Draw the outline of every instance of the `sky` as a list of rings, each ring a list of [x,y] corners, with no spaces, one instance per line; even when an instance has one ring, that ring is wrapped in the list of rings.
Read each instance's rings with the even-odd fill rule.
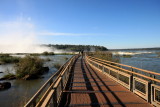
[[[137,48],[160,47],[160,0],[0,0],[0,44],[10,44],[21,43],[25,44],[29,43],[38,44],[73,44],[80,45],[78,44],[87,45],[98,45],[107,47],[109,49]]]

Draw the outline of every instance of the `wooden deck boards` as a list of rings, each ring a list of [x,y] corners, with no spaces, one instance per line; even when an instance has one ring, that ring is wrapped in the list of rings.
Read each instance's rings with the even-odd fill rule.
[[[106,76],[104,74],[94,70],[88,64],[87,65],[83,59],[79,58],[75,64],[74,70],[72,71],[70,75],[70,79],[68,82],[66,89],[63,94],[63,96],[61,100],[60,107],[64,106],[73,107],[79,106],[79,107],[83,106],[84,107],[125,107],[150,107],[151,105],[144,100],[134,94],[125,88]]]

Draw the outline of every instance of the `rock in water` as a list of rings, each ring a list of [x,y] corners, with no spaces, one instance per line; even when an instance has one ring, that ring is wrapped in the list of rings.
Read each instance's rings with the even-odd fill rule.
[[[11,87],[11,83],[9,82],[2,82],[4,83],[0,83],[0,90],[2,90],[7,89]]]
[[[42,73],[47,73],[49,71],[49,67],[43,67],[42,71],[44,72]]]

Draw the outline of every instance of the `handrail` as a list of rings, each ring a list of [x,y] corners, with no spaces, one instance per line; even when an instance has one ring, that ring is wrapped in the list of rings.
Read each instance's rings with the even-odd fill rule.
[[[117,68],[120,70],[126,71],[126,72],[137,75],[143,77],[147,79],[149,79],[153,81],[159,82],[160,84],[160,80],[149,77],[135,72],[121,68],[116,66],[110,65],[112,67]],[[106,63],[102,62],[92,59],[93,62],[99,64],[100,66],[99,62],[100,64],[101,62],[102,66],[107,67],[109,67],[102,64],[104,64],[109,65]],[[91,60],[90,58],[89,60]],[[109,68],[111,69],[113,68]]]
[[[126,69],[122,68],[112,65],[109,64],[104,62],[105,61],[101,62],[100,60],[102,59],[98,60],[97,61],[98,58],[87,56],[86,57],[92,58],[89,60],[93,59],[91,60],[95,62],[95,63],[99,62],[99,63],[111,66],[112,67],[116,68],[120,70],[126,71],[126,72],[140,76],[144,78],[149,79],[153,81],[155,81],[160,83],[160,80],[150,77],[147,76],[142,74],[131,71]],[[105,65],[103,65],[103,66],[104,66]],[[107,66],[106,65],[106,67],[107,67]]]
[[[74,55],[76,56],[73,56],[69,59],[71,60],[68,60],[65,64],[61,66],[59,70],[46,81],[45,83],[36,93],[27,103],[24,107],[29,107],[33,105],[34,106],[35,106],[39,107],[44,99],[53,87],[53,86],[57,81],[61,75],[63,71],[65,71],[70,64],[75,61],[78,56],[79,55]],[[47,86],[48,85],[50,84],[49,89],[48,87],[47,92],[46,90],[38,103],[35,103],[38,101],[36,101],[40,95],[41,93],[42,95],[42,93]]]
[[[113,64],[124,66],[130,68],[135,69],[148,73],[156,75],[160,75],[160,73],[158,73],[151,71],[138,68],[131,66],[118,63],[105,60],[94,57],[93,57],[86,55],[87,56],[91,58],[92,58],[102,61],[107,62]]]

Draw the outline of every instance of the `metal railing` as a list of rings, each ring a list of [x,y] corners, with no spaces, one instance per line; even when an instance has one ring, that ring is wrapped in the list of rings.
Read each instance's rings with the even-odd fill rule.
[[[63,90],[65,87],[66,86],[69,75],[70,72],[76,59],[80,56],[76,55],[72,57],[52,76],[50,78],[37,92],[28,102],[24,107],[47,107],[48,105],[52,106],[57,107],[61,98],[61,97]]]
[[[122,64],[109,61],[100,59],[98,58],[93,57],[86,55],[85,58],[87,63],[92,67],[100,72],[104,72],[103,73],[117,82],[137,95],[141,97],[155,106],[160,106],[160,81],[158,78],[160,77],[160,73],[156,73],[151,71],[146,70]]]

